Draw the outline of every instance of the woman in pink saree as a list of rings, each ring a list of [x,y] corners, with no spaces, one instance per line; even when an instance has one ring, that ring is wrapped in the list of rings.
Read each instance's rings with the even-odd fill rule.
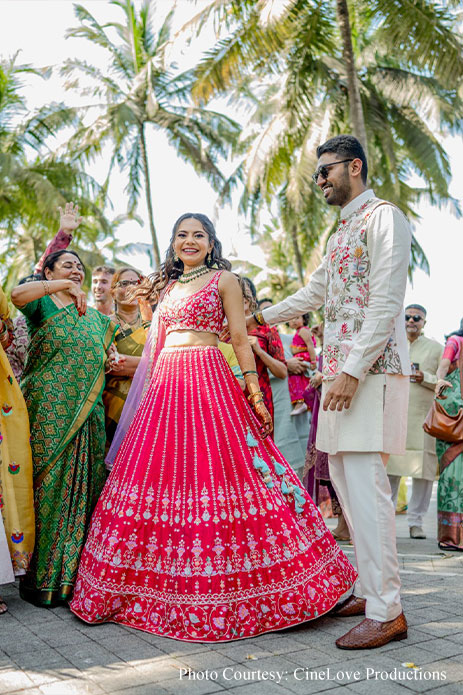
[[[216,642],[247,638],[307,621],[329,612],[355,581],[356,573],[325,526],[319,512],[270,438],[271,420],[259,390],[256,369],[246,331],[241,290],[222,255],[212,222],[204,215],[187,213],[176,222],[164,265],[137,291],[158,302],[149,339],[109,455],[115,464],[95,510],[81,561],[71,610],[88,623],[116,622],[158,635],[187,641]],[[232,341],[249,393],[249,404],[216,344],[226,317]]]

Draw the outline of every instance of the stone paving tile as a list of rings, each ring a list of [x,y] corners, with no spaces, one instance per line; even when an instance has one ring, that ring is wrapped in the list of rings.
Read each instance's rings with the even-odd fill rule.
[[[189,669],[189,664],[185,663],[185,660],[178,660],[180,659],[164,656],[166,657],[153,659],[154,660],[140,664],[135,664],[134,669],[138,675],[145,677],[151,677],[154,682],[162,681],[179,677],[181,670]],[[203,656],[207,657],[207,654]]]
[[[40,686],[40,691],[42,695],[104,695],[104,691],[96,684],[85,680],[66,680]],[[28,695],[27,690],[25,695]]]
[[[85,646],[77,645],[73,648],[65,647],[58,650],[72,665],[81,670],[84,670],[93,666],[97,666],[101,664],[111,664],[116,660],[115,655],[106,649],[94,643],[88,644],[83,645]]]
[[[349,692],[357,693],[359,695],[409,695],[410,691],[402,685],[400,683],[388,681],[375,682],[369,681],[361,681],[347,685],[345,695]]]
[[[414,692],[428,692],[434,690],[438,687],[441,691],[441,695],[446,695],[446,689],[449,685],[459,683],[461,693],[463,690],[463,686],[460,681],[463,681],[463,665],[455,663],[453,660],[436,660],[427,664],[421,670],[423,677],[414,681],[404,681],[403,685],[410,690]],[[426,680],[424,673],[429,674],[434,674],[434,676]],[[445,673],[445,679],[440,676],[441,673]]]
[[[439,656],[439,658],[454,658],[460,656],[459,662],[463,662],[463,651],[463,641],[460,643],[452,641],[448,639],[442,639],[438,640],[431,640],[422,644],[422,648],[435,656]]]
[[[461,695],[463,689],[461,683],[451,683],[449,684],[441,684],[439,688],[433,689],[428,691],[428,695]]]
[[[223,693],[227,690],[217,681],[212,679],[196,680],[192,677],[186,677],[182,678],[178,677],[177,678],[168,680],[162,682],[162,688],[170,695],[180,695],[183,693],[188,693],[188,695],[207,695],[210,693]],[[120,694],[125,695],[125,690]]]
[[[458,644],[463,644],[463,630],[461,626],[458,631],[457,629],[454,633],[449,634],[444,639],[449,640]]]
[[[232,690],[233,695],[287,695],[288,692],[287,688],[270,681],[255,682],[237,687]],[[171,695],[174,695],[173,691]]]
[[[168,691],[158,685],[148,684],[143,685],[135,685],[125,689],[117,691],[117,695],[170,695]]]
[[[260,648],[256,642],[252,645],[248,645],[246,640],[234,643],[227,643],[223,648],[214,650],[226,655],[229,658],[238,663],[246,663],[248,660],[251,665],[256,660],[270,656],[275,653],[265,647],[263,643]],[[301,645],[297,645],[297,649],[299,650]]]
[[[463,627],[463,622],[461,616],[459,619],[455,619],[451,621],[437,621],[439,622],[432,621],[425,623],[419,625],[419,630],[438,638],[445,637],[449,637],[461,631]]]
[[[2,669],[0,672],[0,693],[2,694],[17,690],[31,688],[35,685],[26,673],[18,669]]]
[[[335,647],[330,651],[321,651],[319,648],[310,648],[285,655],[296,667],[313,668],[330,665],[339,661],[339,650]]]
[[[296,695],[310,695],[313,693],[320,693],[318,692],[330,693],[334,692],[338,695],[340,694],[340,685],[330,680],[312,679],[306,679],[298,680],[295,678],[290,678],[285,681],[284,686],[282,686],[287,694],[293,693]]]

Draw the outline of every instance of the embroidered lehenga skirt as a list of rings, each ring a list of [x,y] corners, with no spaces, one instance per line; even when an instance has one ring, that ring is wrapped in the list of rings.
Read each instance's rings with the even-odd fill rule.
[[[352,585],[357,575],[325,526],[319,512],[270,438],[262,440],[257,422],[221,352],[215,347],[164,348],[157,362],[151,382],[118,453],[114,466],[95,510],[79,570],[71,610],[88,623],[112,621],[160,635],[188,641],[218,642],[249,637],[307,621],[327,613]]]

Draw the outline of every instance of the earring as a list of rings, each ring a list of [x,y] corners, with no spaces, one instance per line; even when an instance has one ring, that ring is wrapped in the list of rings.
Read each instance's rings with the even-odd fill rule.
[[[174,263],[175,263],[179,260],[178,256],[174,251],[173,260],[174,258]]]
[[[208,252],[206,256],[205,263],[206,261],[206,265],[208,265],[211,259],[211,254]]]

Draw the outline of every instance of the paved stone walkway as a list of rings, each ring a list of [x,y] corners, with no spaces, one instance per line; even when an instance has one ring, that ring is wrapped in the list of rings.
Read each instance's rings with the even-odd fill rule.
[[[436,543],[435,493],[425,527],[429,540],[410,541],[405,516],[397,517],[398,548],[403,586],[403,603],[409,626],[409,638],[372,651],[341,651],[335,647],[334,640],[358,622],[358,618],[345,619],[325,617],[289,631],[269,634],[247,640],[215,645],[182,643],[115,625],[88,626],[77,619],[66,608],[46,609],[36,608],[20,600],[16,586],[1,587],[10,612],[0,618],[0,694],[19,695],[73,695],[113,693],[117,695],[202,695],[230,690],[233,695],[285,695],[323,692],[328,695],[344,687],[346,692],[379,694],[421,692],[449,695],[463,692],[463,556],[439,552]],[[344,549],[353,561],[353,548],[346,545]],[[336,520],[327,520],[332,529]]]

